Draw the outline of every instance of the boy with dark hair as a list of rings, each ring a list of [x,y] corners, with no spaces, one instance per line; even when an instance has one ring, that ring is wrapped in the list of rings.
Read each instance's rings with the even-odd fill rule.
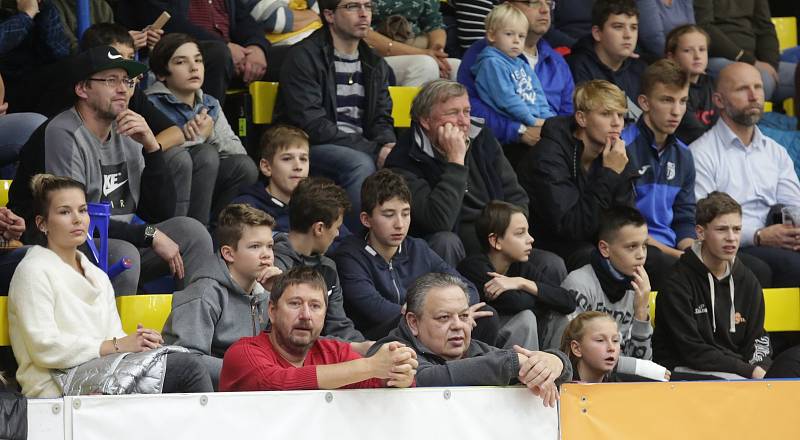
[[[653,347],[656,359],[674,371],[672,379],[733,379],[775,377],[798,377],[800,373],[800,346],[787,350],[772,362],[769,336],[764,329],[765,310],[762,289],[752,272],[736,258],[742,231],[742,207],[726,193],[715,191],[697,202],[696,216],[698,241],[681,257],[668,281],[656,298],[656,328]]]
[[[559,257],[553,256],[561,264],[557,267],[551,267],[547,264],[550,259],[543,261],[538,255],[547,251],[533,249],[534,238],[528,233],[528,223],[524,210],[510,203],[495,200],[489,203],[476,221],[476,230],[482,249],[482,253],[469,256],[459,264],[458,270],[477,286],[483,300],[497,309],[502,323],[521,313],[535,314],[538,338],[537,348],[557,348],[562,331],[567,322],[564,315],[574,312],[575,299],[573,294],[560,286],[566,276],[566,270]]]
[[[215,388],[218,384],[223,357],[228,347],[242,337],[255,336],[266,327],[268,321],[267,304],[269,297],[267,289],[281,270],[273,266],[273,248],[272,229],[275,221],[266,213],[243,204],[231,204],[220,213],[215,234],[218,249],[215,261],[193,279],[186,289],[173,293],[172,311],[165,324],[162,333],[167,344],[183,346],[195,353],[199,353],[210,374]]]
[[[232,203],[244,203],[266,212],[270,214],[276,221],[274,232],[289,232],[289,204],[292,193],[302,179],[308,177],[309,171],[309,147],[308,136],[303,130],[291,126],[278,124],[267,129],[261,139],[261,156],[259,164],[261,175],[259,181],[249,186],[242,188],[240,194],[234,199]]]
[[[686,110],[689,90],[688,75],[674,61],[663,59],[651,65],[643,72],[641,93],[638,97],[638,103],[644,114],[636,124],[628,126],[622,133],[630,159],[640,167],[640,176],[635,182],[637,208],[647,220],[650,237],[649,244],[654,246],[673,259],[679,257],[694,241],[694,207],[695,203],[694,188],[695,173],[693,159],[687,145],[674,136]]]
[[[647,255],[648,228],[644,217],[634,208],[623,206],[616,206],[605,211],[601,219],[598,244],[591,256],[590,263],[570,273],[561,286],[576,293],[577,306],[570,319],[582,312],[590,310],[603,311],[613,316],[617,322],[621,336],[622,353],[631,357],[648,360],[652,358],[651,339],[653,330],[649,321],[649,298],[651,289],[648,275],[644,268]]]
[[[309,177],[300,182],[294,191],[289,206],[289,234],[276,236],[275,250],[276,266],[285,271],[295,266],[304,265],[313,267],[324,276],[327,287],[328,306],[322,336],[336,337],[352,343],[353,349],[362,354],[370,347],[373,341],[366,341],[362,333],[357,330],[344,312],[342,288],[334,261],[324,255],[337,236],[345,213],[351,206],[345,191],[327,178]]]
[[[353,235],[344,239],[333,255],[341,278],[346,310],[360,330],[370,339],[378,339],[387,335],[389,331],[396,327],[404,311],[406,290],[418,277],[431,272],[443,272],[466,280],[431,249],[425,240],[407,236],[411,221],[410,190],[401,176],[388,169],[383,169],[367,178],[362,186],[360,219],[367,231],[363,236]],[[485,330],[484,318],[478,331],[481,338],[495,342],[496,332]],[[473,285],[469,284],[470,305],[478,303],[478,294]],[[484,334],[492,334],[488,338]]]
[[[592,9],[592,35],[581,38],[572,49],[572,54],[566,58],[572,72],[575,84],[594,79],[602,79],[614,83],[625,92],[628,102],[628,119],[637,120],[642,111],[635,105],[640,89],[640,78],[646,66],[645,62],[633,57],[638,35],[638,10],[634,0],[597,0]]]
[[[157,79],[145,92],[152,103],[182,129],[186,142],[165,152],[165,157],[173,172],[178,197],[175,215],[188,215],[207,226],[235,196],[240,186],[252,184],[257,178],[257,170],[236,133],[232,130],[222,109],[221,102],[201,89],[205,73],[205,59],[196,40],[187,34],[171,33],[162,38],[150,54],[150,67]]]

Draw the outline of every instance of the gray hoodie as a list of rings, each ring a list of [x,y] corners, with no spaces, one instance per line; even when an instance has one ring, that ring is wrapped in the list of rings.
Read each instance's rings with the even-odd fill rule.
[[[335,263],[333,260],[323,255],[304,256],[297,253],[292,247],[287,234],[282,233],[275,236],[274,252],[275,258],[275,266],[285,271],[295,266],[301,265],[312,266],[323,275],[328,289],[328,303],[324,326],[322,332],[322,336],[334,337],[350,342],[360,342],[365,341],[365,337],[355,328],[351,319],[346,316],[343,304],[343,294]]]
[[[217,254],[216,258],[200,271],[185,289],[174,293],[172,304],[172,311],[165,324],[162,334],[167,344],[182,346],[195,353],[199,353],[210,374],[215,388],[217,387],[224,354],[227,348],[242,337],[257,335],[266,328],[268,321],[267,307],[269,295],[258,282],[251,293],[247,293],[232,279],[226,262]]]

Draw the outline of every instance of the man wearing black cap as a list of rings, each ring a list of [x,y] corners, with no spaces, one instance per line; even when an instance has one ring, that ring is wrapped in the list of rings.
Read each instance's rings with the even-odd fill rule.
[[[76,98],[74,106],[54,117],[34,133],[20,153],[20,165],[10,191],[10,207],[34,224],[31,218],[31,197],[29,182],[33,175],[44,172],[73,178],[85,184],[88,202],[107,202],[111,204],[112,219],[109,230],[109,253],[112,262],[123,256],[134,259],[134,268],[113,281],[118,295],[135,293],[137,280],[146,281],[165,274],[167,269],[179,279],[190,279],[196,271],[213,253],[209,234],[199,222],[185,217],[168,218],[174,213],[175,187],[163,158],[161,147],[143,117],[128,108],[128,102],[137,76],[148,70],[144,64],[126,59],[113,48],[107,46],[93,48],[77,55],[73,64],[73,79]],[[135,215],[149,223],[145,224],[130,224]]]

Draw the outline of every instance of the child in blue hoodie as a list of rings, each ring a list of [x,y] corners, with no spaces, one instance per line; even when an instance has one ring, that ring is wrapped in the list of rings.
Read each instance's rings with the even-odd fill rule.
[[[528,126],[542,126],[545,119],[555,116],[555,112],[550,108],[540,82],[533,69],[525,57],[521,56],[528,30],[528,21],[524,14],[509,3],[503,3],[492,10],[486,18],[486,26],[488,46],[480,52],[472,70],[476,77],[475,84],[480,99],[496,111]]]

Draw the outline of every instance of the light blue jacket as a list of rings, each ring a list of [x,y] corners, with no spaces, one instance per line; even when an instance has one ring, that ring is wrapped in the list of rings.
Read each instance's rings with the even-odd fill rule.
[[[496,111],[528,126],[533,126],[537,119],[545,119],[555,115],[548,103],[540,82],[533,70],[523,57],[510,57],[494,47],[488,46],[479,53],[476,62],[471,69],[475,76],[475,83],[479,98]]]
[[[242,142],[229,125],[218,100],[212,96],[204,93],[200,90],[196,91],[195,102],[193,108],[182,102],[168,89],[164,83],[157,81],[145,91],[151,103],[178,126],[182,127],[205,108],[214,122],[213,128],[209,138],[196,141],[188,141],[181,145],[187,147],[200,143],[205,143],[215,146],[221,155],[247,154]]]

